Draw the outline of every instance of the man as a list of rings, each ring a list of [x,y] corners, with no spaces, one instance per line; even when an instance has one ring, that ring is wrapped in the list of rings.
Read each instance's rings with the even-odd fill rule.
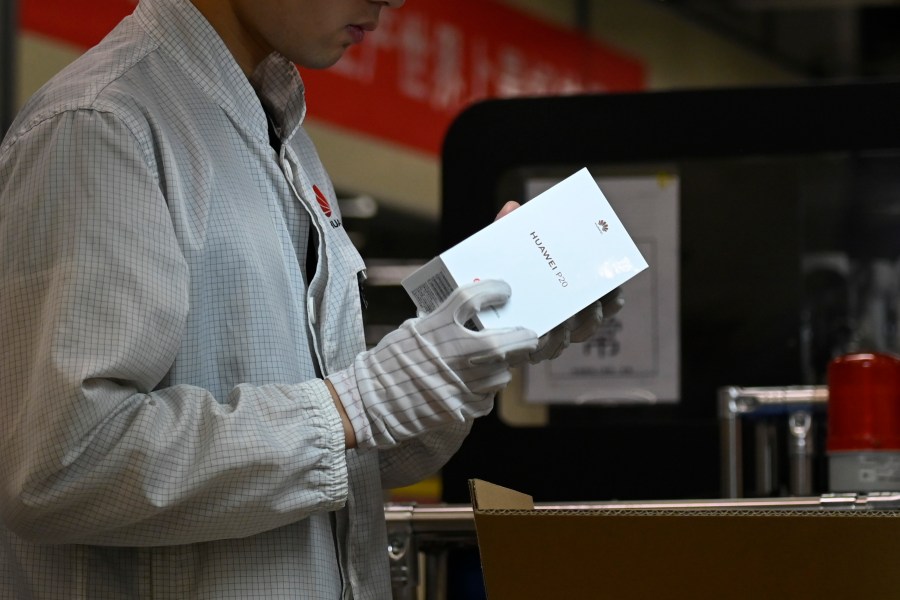
[[[433,313],[406,322],[369,352],[364,349],[359,291],[365,266],[343,230],[324,214],[323,203],[337,211],[333,188],[304,129],[305,93],[294,64],[325,69],[378,25],[381,10],[402,6],[401,0],[145,0],[109,36],[41,89],[25,107],[0,146],[0,319],[2,399],[0,403],[0,596],[23,598],[389,598],[390,592],[381,490],[416,481],[440,468],[459,446],[475,418],[491,410],[494,394],[508,383],[510,364],[553,357],[569,343],[589,336],[600,320],[599,303],[542,339],[523,328],[471,331],[462,326],[477,309],[506,302],[509,286],[494,280],[462,288]]]

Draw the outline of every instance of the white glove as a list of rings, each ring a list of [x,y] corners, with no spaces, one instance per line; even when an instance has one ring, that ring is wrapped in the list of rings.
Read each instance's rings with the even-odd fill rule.
[[[537,334],[526,328],[488,328],[478,332],[464,326],[480,309],[503,305],[511,295],[510,287],[504,281],[487,280],[459,287],[432,313],[406,321],[396,330],[385,336],[376,347],[360,354],[349,368],[329,377],[342,402],[353,427],[359,447],[387,447],[437,427],[471,420],[489,413],[493,406],[494,394],[505,387],[511,379],[510,365],[524,361],[537,346]]]
[[[616,288],[601,299],[591,304],[561,324],[539,338],[537,349],[528,355],[528,359],[531,364],[536,364],[543,361],[557,358],[570,344],[583,342],[594,336],[598,330],[603,319],[611,317],[618,312],[624,304],[624,300],[621,296],[620,288]]]

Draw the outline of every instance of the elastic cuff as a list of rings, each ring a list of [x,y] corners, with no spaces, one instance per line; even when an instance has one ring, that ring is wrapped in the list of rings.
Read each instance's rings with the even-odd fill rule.
[[[352,367],[327,376],[339,398],[349,419],[355,434],[358,449],[376,447],[371,428],[352,368]]]

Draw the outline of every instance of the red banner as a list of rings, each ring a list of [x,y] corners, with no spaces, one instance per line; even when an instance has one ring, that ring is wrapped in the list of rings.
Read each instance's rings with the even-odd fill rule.
[[[497,97],[555,95],[588,92],[636,91],[644,88],[644,68],[639,61],[577,32],[548,24],[492,0],[412,0],[399,10],[384,10],[378,31],[368,34],[363,43],[350,49],[336,67],[321,71],[301,71],[307,85],[310,117],[437,155],[449,122],[467,105],[478,100]],[[95,44],[119,20],[134,9],[135,0],[86,0],[76,3],[60,0],[21,0],[22,28],[84,47]]]
[[[71,0],[20,0],[19,7],[21,28],[24,30],[77,46],[85,49],[96,44],[123,18],[132,12],[137,4],[137,0],[83,0],[75,2]]]

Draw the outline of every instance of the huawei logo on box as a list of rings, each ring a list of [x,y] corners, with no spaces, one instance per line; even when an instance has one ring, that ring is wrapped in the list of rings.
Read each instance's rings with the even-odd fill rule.
[[[601,218],[595,225],[600,232],[604,233],[608,232],[609,228],[609,226],[608,222],[602,219]]]

